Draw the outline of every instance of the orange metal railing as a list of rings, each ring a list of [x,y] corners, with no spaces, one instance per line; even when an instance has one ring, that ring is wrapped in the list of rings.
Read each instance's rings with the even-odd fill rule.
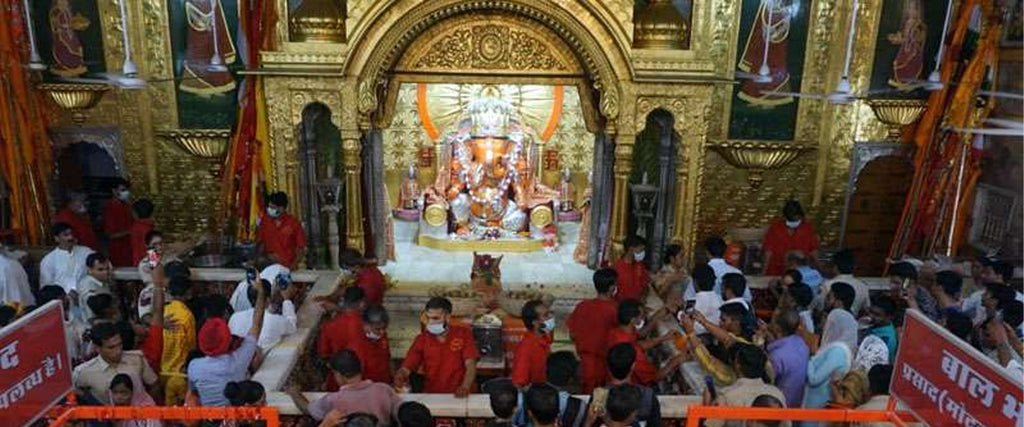
[[[855,410],[833,409],[799,409],[740,407],[706,406],[692,406],[688,408],[685,427],[698,427],[701,419],[748,420],[808,421],[843,422],[889,422],[900,427],[906,427],[908,421],[912,422],[917,420],[910,413],[901,411],[887,410]]]
[[[61,414],[50,423],[50,427],[59,427],[72,420],[173,420],[194,421],[211,419],[230,420],[265,420],[267,427],[280,427],[279,414],[277,408],[271,407],[158,407],[152,406],[142,407],[120,406],[70,406],[55,409]]]

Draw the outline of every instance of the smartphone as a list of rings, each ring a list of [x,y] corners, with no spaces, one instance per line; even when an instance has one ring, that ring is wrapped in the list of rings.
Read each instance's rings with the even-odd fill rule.
[[[717,400],[717,392],[715,387],[714,380],[709,374],[704,377],[705,386],[709,393],[711,400],[713,401]]]
[[[592,403],[593,407],[599,408],[603,412],[606,406],[607,399],[608,395],[608,389],[602,388],[597,388],[593,390]]]
[[[275,282],[281,290],[286,289],[293,282],[289,273],[281,273],[276,276]]]
[[[254,283],[257,279],[257,273],[255,269],[256,268],[248,267],[246,270],[246,278],[249,283]]]
[[[160,254],[156,249],[151,247],[147,250],[146,257],[147,263],[150,268],[154,268],[159,264],[160,260]]]

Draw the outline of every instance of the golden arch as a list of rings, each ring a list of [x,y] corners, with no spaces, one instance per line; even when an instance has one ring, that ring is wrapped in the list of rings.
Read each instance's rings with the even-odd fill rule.
[[[544,25],[560,37],[575,54],[587,77],[599,94],[600,112],[608,119],[614,120],[619,116],[621,105],[618,81],[630,79],[631,74],[625,52],[602,19],[588,13],[582,18],[553,2],[538,0],[432,0],[415,5],[410,1],[400,1],[369,12],[376,17],[366,22],[373,22],[395,14],[401,17],[391,26],[373,24],[357,37],[347,59],[346,75],[358,76],[357,107],[363,122],[381,107],[380,92],[387,84],[388,73],[393,70],[409,46],[422,34],[433,26],[449,18],[478,11],[498,11],[525,17]],[[601,23],[595,29],[593,23]],[[588,21],[590,28],[582,20]]]

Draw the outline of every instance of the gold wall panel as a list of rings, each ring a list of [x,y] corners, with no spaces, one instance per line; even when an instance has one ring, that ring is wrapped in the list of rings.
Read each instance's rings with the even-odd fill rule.
[[[582,70],[573,53],[558,36],[545,26],[522,17],[499,14],[482,14],[454,17],[424,32],[409,46],[395,68],[396,72],[486,74],[498,70],[506,74],[582,76]]]
[[[632,48],[633,0],[348,0],[347,43],[314,44],[289,42],[287,0],[278,0],[277,45],[260,54],[263,58],[274,170],[270,189],[297,193],[298,143],[296,137],[303,107],[315,101],[328,105],[344,139],[352,140],[371,127],[383,128],[388,186],[397,184],[421,147],[432,146],[416,113],[414,85],[398,83],[415,72],[434,70],[433,79],[444,73],[475,73],[478,77],[494,70],[468,60],[443,67],[416,62],[432,51],[437,43],[460,29],[491,25],[517,31],[550,54],[551,61],[524,70],[516,77],[542,79],[557,75],[565,78],[564,114],[547,148],[558,151],[561,164],[573,170],[573,182],[581,185],[592,164],[593,132],[601,128],[622,145],[616,152],[624,156],[651,111],[660,107],[672,113],[682,142],[678,156],[678,204],[672,239],[691,247],[702,237],[727,225],[762,226],[777,215],[783,200],[793,195],[803,202],[827,245],[837,245],[853,141],[877,139],[885,132],[864,103],[836,106],[811,99],[800,99],[795,141],[818,146],[817,153],[804,155],[782,169],[767,172],[761,189],[750,189],[745,172],[734,168],[706,149],[706,140],[726,138],[735,66],[741,0],[693,1],[689,50],[663,52]],[[127,1],[133,52],[144,79],[157,81],[142,91],[112,90],[89,114],[86,126],[119,126],[122,130],[126,166],[138,196],[154,198],[161,229],[174,233],[208,228],[212,208],[218,206],[219,182],[207,172],[211,163],[186,156],[154,136],[154,130],[179,127],[173,82],[158,82],[173,76],[166,2],[161,0]],[[802,87],[805,92],[824,93],[834,88],[843,65],[850,1],[814,0],[810,15]],[[851,76],[855,92],[867,88],[882,2],[860,2]],[[98,0],[108,70],[119,71],[123,52],[118,0]],[[432,178],[430,168],[420,168],[421,183]],[[442,62],[458,59],[446,52]],[[194,209],[197,202],[211,209]]]

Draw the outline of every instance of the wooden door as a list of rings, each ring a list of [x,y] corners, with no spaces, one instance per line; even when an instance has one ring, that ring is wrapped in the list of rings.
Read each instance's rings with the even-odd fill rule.
[[[846,224],[844,246],[855,251],[857,262],[855,274],[861,276],[879,276],[885,267],[885,261],[901,216],[905,199],[913,178],[913,168],[908,159],[894,156],[884,156],[871,161],[862,170],[856,181],[850,201]]]

